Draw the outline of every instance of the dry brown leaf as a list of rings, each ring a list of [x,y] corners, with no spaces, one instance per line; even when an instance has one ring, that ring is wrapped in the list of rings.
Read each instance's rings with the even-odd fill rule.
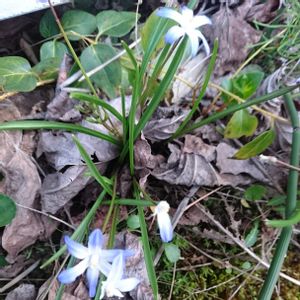
[[[40,178],[35,165],[28,156],[19,150],[10,161],[0,172],[5,174],[4,185],[2,192],[8,195],[18,203],[28,207],[35,207],[35,199],[39,192],[41,185]],[[40,219],[39,215],[27,209],[18,207],[17,210],[16,216],[10,224],[6,226],[2,238],[2,246],[10,255],[15,256],[22,250],[31,245],[43,234],[44,230],[43,224]]]
[[[258,3],[257,5],[253,5],[248,12],[246,16],[246,20],[249,21],[258,21],[262,23],[267,23],[271,21],[274,17],[276,17],[277,12],[275,11],[278,9],[280,1],[278,0],[267,0],[266,2],[262,3]]]
[[[182,151],[179,147],[173,144],[169,144],[168,146],[171,152],[171,153],[166,163],[161,163],[160,166],[154,169],[151,174],[158,179],[163,180],[171,184],[191,186],[193,185],[206,186],[213,186],[217,183],[217,179],[215,171],[211,164],[201,155],[199,155],[192,153],[186,153]]]
[[[91,179],[86,173],[88,169],[86,166],[71,166],[63,173],[59,172],[47,175],[44,180],[41,189],[41,202],[43,210],[50,213],[54,214],[65,205],[85,187]],[[106,166],[103,164],[99,164],[100,173],[104,172]]]
[[[36,296],[36,292],[35,287],[33,284],[21,284],[16,288],[8,293],[5,299],[6,300],[34,300]]]
[[[249,160],[239,160],[231,159],[238,149],[235,148],[223,142],[216,147],[217,155],[217,159],[216,164],[220,171],[221,175],[230,174],[234,175],[245,174],[249,175],[258,181],[265,182],[270,182],[259,169]]]
[[[262,33],[256,30],[244,19],[252,5],[253,1],[246,1],[236,9],[231,10],[226,8],[226,6],[220,8],[220,10],[212,17],[212,21],[214,30],[214,39],[219,38],[219,54],[214,71],[217,76],[221,76],[229,72],[234,72],[246,58],[248,55],[250,50],[249,46],[253,45],[259,41]]]
[[[8,256],[7,262],[11,264],[0,268],[0,277],[5,278],[13,278],[17,276],[25,267],[33,263],[33,261],[29,259],[28,261],[24,255],[20,255],[10,261]]]
[[[172,99],[172,103],[176,103],[182,101],[184,97],[189,96],[194,96],[189,94],[193,91],[192,87],[187,84],[188,83],[192,84],[193,87],[200,83],[200,81],[205,73],[206,69],[207,59],[205,54],[202,52],[196,56],[180,67],[180,70],[172,86],[173,95]]]
[[[143,131],[144,136],[151,141],[161,141],[170,138],[172,134],[176,131],[179,126],[183,121],[188,114],[189,110],[183,109],[175,105],[170,107],[159,107],[153,115],[151,120],[147,123]]]

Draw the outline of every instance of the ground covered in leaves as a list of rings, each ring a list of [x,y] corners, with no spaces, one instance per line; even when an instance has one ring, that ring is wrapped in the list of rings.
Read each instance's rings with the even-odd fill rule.
[[[174,139],[173,135],[190,111],[199,94],[207,68],[208,60],[202,47],[197,55],[182,64],[166,95],[134,144],[135,177],[146,200],[168,201],[175,230],[174,240],[168,245],[162,245],[150,207],[144,207],[151,248],[161,299],[256,299],[266,274],[280,230],[266,225],[267,219],[281,219],[285,201],[293,130],[290,124],[283,98],[279,97],[206,124]],[[56,299],[59,283],[56,278],[65,256],[42,269],[38,268],[63,245],[63,235],[72,233],[87,214],[102,190],[90,172],[73,140],[74,134],[93,161],[99,172],[109,178],[114,170],[118,169],[116,192],[120,199],[133,199],[129,162],[118,165],[120,149],[108,141],[78,132],[74,133],[57,130],[18,130],[14,131],[0,131],[0,192],[14,200],[17,206],[16,215],[9,225],[1,227],[0,268],[0,299],[13,300]],[[219,41],[217,60],[205,94],[191,122],[199,122],[235,104],[276,91],[283,85],[292,86],[300,77],[299,67],[300,57],[299,40],[300,8],[296,0],[283,0],[252,1],[198,1],[196,12],[200,11],[211,18],[212,26],[204,26],[202,31],[212,47],[215,39]],[[52,48],[60,54],[50,56],[44,39],[59,32],[48,34],[44,26],[51,12],[42,11],[0,22],[0,57],[21,56],[27,59],[39,74],[39,82],[33,91],[18,93],[7,91],[4,84],[0,99],[0,123],[15,120],[45,120],[79,124],[103,133],[108,132],[91,106],[69,97],[76,88],[87,89],[87,85],[78,83],[62,89],[65,80],[78,70],[69,56],[64,56],[66,45]],[[110,207],[104,203],[97,211],[89,229],[105,227],[107,233],[116,225],[115,247],[135,249],[135,254],[127,262],[127,277],[136,276],[142,283],[124,299],[154,299],[147,274],[141,239],[141,230],[137,210],[134,206],[119,205],[117,223],[105,221]],[[86,44],[95,36],[86,34],[85,40],[72,40],[75,49],[86,68],[90,69],[107,61],[121,51],[121,37],[129,44],[134,43],[140,36],[147,35],[153,23],[144,24],[155,9],[166,4],[179,8],[178,1],[144,1],[139,7],[140,18],[135,18],[125,34],[104,34],[99,45],[107,57],[99,57],[94,66],[88,63],[91,54]],[[107,100],[120,114],[129,112],[132,92],[130,83],[132,72],[128,57],[121,56],[93,81],[101,98]],[[292,241],[282,271],[285,278],[280,278],[272,299],[300,300],[299,229],[295,225]],[[135,12],[138,7],[130,1],[79,1],[75,2],[75,9],[95,14],[109,10]],[[89,299],[85,278],[81,278],[65,287],[61,299],[80,300]],[[242,147],[262,135],[267,144]],[[55,8],[60,16],[73,9],[70,4]],[[112,126],[117,132],[123,124],[111,114]],[[299,113],[299,88],[292,95]],[[257,152],[277,158],[276,162],[260,158]],[[136,44],[137,56],[142,54],[142,47]],[[119,86],[125,93],[123,108]],[[137,111],[136,120],[140,117],[142,111]]]

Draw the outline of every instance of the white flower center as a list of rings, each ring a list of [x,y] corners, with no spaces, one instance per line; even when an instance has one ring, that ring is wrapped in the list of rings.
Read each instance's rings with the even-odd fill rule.
[[[97,267],[99,263],[99,258],[98,254],[93,254],[90,256],[89,263],[90,267],[93,268],[97,269]]]

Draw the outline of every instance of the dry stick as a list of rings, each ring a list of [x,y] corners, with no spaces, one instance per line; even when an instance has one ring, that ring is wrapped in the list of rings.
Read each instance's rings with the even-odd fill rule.
[[[234,292],[227,300],[232,300],[241,288],[247,283],[248,279],[247,277],[239,286]],[[271,245],[267,251],[267,254],[269,254],[273,248],[278,238],[279,234],[278,234],[276,238],[273,241]],[[257,270],[260,265],[258,262],[257,265],[252,269],[250,273],[251,275]]]
[[[38,260],[28,268],[21,273],[16,277],[9,282],[1,288],[0,289],[0,293],[2,293],[4,292],[20,281],[33,271],[39,265],[40,261],[41,260]]]
[[[244,243],[244,242],[233,236],[233,235],[230,231],[225,228],[216,220],[214,218],[202,205],[198,204],[197,205],[197,206],[205,215],[207,217],[222,231],[229,237],[240,247],[246,252],[253,258],[261,264],[268,269],[270,268],[270,264],[264,261],[258,256],[249,249]],[[298,286],[300,286],[300,281],[294,278],[289,276],[284,273],[280,272],[280,276],[285,279],[293,283]]]
[[[63,224],[74,230],[77,228],[68,223],[52,215],[42,211],[29,207],[23,205],[18,203],[16,203],[16,205],[22,208],[30,210],[30,211],[35,212],[39,214],[43,215]]]
[[[177,263],[175,261],[173,271],[172,281],[169,294],[168,299],[169,300],[173,299],[172,298],[172,295],[175,283],[176,269],[176,267]]]
[[[180,219],[186,210],[187,210],[192,206],[206,198],[220,189],[222,188],[220,187],[219,187],[199,198],[189,205],[187,204],[190,200],[198,190],[200,186],[193,186],[190,190],[188,194],[180,203],[172,219],[172,225],[174,230]],[[164,250],[163,244],[159,249],[154,260],[154,266],[156,266]]]

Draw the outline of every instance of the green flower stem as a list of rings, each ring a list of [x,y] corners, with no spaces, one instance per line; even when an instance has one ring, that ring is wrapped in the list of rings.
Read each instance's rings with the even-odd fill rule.
[[[269,269],[261,291],[258,300],[267,300],[271,299],[274,288],[279,276],[280,271],[285,257],[287,252],[290,241],[292,234],[292,226],[288,226],[283,228],[272,260],[271,265]],[[299,120],[298,113],[296,109],[293,101],[290,94],[286,94],[284,97],[286,106],[290,116],[291,122],[293,129],[292,142],[292,146],[290,160],[290,165],[297,167],[299,166],[300,140],[300,133]],[[287,219],[291,217],[294,212],[296,208],[297,202],[297,197],[298,179],[299,175],[297,170],[290,169],[288,177],[287,197],[285,211],[285,218]]]
[[[79,67],[87,82],[87,83],[89,86],[94,95],[97,97],[97,94],[95,89],[90,79],[87,75],[85,70],[82,65],[77,55],[72,46],[64,29],[59,19],[53,6],[52,5],[50,0],[48,0],[50,7],[56,22],[64,38],[75,61]]]
[[[274,99],[274,98],[282,96],[299,87],[299,84],[294,86],[286,87],[282,88],[276,91],[254,99],[243,102],[243,103],[232,106],[220,112],[215,113],[212,115],[200,121],[196,122],[183,130],[182,129],[181,135],[183,135],[192,131],[202,126],[206,125],[223,118],[239,110],[249,107],[253,105],[256,105],[266,101]]]

